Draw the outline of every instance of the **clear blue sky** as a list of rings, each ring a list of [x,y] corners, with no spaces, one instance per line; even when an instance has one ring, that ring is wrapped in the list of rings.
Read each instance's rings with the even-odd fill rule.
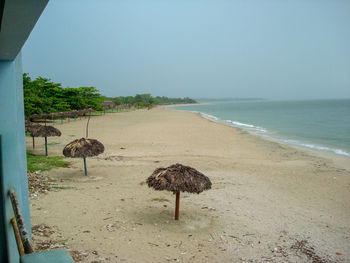
[[[259,97],[279,99],[350,98],[350,1],[326,0],[245,0],[239,1],[215,0],[51,0],[47,6],[23,49],[23,67],[32,77],[43,76],[70,87],[95,86],[106,96],[132,95],[139,93],[150,93],[154,95],[202,97]]]

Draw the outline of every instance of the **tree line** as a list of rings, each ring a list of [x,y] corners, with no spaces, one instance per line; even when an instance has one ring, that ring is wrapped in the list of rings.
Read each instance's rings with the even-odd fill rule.
[[[150,94],[137,94],[134,96],[130,96],[108,97],[104,97],[105,102],[106,101],[111,101],[116,105],[120,105],[131,104],[136,105],[139,107],[147,107],[155,105],[177,104],[187,104],[196,103],[196,101],[192,99],[187,97],[181,98],[171,98],[164,96],[158,96],[154,97]]]
[[[182,98],[170,98],[163,96],[158,96],[154,97],[149,94],[138,94],[133,96],[106,97],[101,95],[99,91],[94,87],[85,87],[73,88],[69,87],[63,88],[61,84],[52,82],[50,79],[41,77],[32,80],[28,74],[24,72],[23,77],[24,107],[26,117],[35,114],[62,112],[76,110],[81,110],[90,108],[97,111],[103,110],[102,102],[107,101],[111,101],[116,105],[135,105],[140,108],[145,107],[150,107],[154,105],[165,104],[196,103],[196,101],[188,97]]]
[[[35,114],[61,112],[75,110],[80,110],[90,108],[97,110],[102,110],[103,97],[95,87],[88,87],[70,88],[72,87],[63,88],[61,84],[52,82],[50,79],[39,77],[33,80],[28,76],[28,73],[23,73],[24,108],[26,117]]]

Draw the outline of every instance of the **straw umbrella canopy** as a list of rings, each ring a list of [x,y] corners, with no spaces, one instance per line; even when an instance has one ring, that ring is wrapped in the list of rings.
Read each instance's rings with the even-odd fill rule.
[[[198,194],[205,190],[211,189],[212,184],[209,178],[200,172],[195,169],[191,167],[182,165],[177,163],[166,168],[158,168],[154,171],[152,175],[147,178],[146,182],[150,188],[151,186],[156,190],[167,190],[173,192],[176,196],[175,220],[178,220],[179,216],[180,191],[183,192],[196,193]]]
[[[64,156],[74,158],[83,158],[96,156],[104,152],[104,146],[102,143],[95,139],[91,139],[81,138],[82,139],[77,139],[66,145],[63,151]]]
[[[41,113],[43,114],[39,114],[39,118],[43,118],[46,119],[50,117],[50,114],[48,113]]]
[[[46,156],[48,156],[47,143],[47,137],[60,136],[61,136],[61,132],[58,129],[51,126],[44,126],[40,125],[40,127],[35,128],[31,130],[31,136],[34,137],[44,137],[45,139],[45,152]]]
[[[25,122],[25,132],[30,132],[31,127],[33,124],[30,120],[26,119]]]
[[[57,118],[61,118],[61,125],[63,122],[64,112],[57,112],[55,116]]]
[[[84,117],[87,112],[85,109],[81,109],[83,110],[79,110],[79,114],[80,118]]]
[[[30,120],[39,118],[40,114],[33,114],[30,116]]]
[[[79,114],[79,111],[78,110],[75,110],[71,111],[71,113],[74,118],[74,119],[78,119],[77,118]]]
[[[72,114],[71,113],[70,111],[66,111],[65,113],[64,111],[64,116],[68,121],[69,122],[70,122],[70,118]]]

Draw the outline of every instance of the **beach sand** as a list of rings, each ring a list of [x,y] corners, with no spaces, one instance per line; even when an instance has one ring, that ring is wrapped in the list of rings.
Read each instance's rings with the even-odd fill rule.
[[[225,126],[203,118],[197,114],[158,107],[153,109],[111,114],[94,117],[90,120],[89,137],[97,139],[105,145],[105,152],[97,157],[87,159],[88,177],[83,176],[83,159],[66,159],[71,162],[70,168],[58,168],[45,173],[67,188],[56,192],[49,192],[31,200],[32,224],[45,224],[60,232],[65,241],[71,249],[85,252],[84,262],[310,262],[314,259],[325,259],[329,262],[350,262],[350,159],[328,154],[309,151],[278,143],[236,128]],[[192,166],[209,177],[213,183],[212,189],[199,194],[182,193],[180,204],[180,221],[173,220],[175,196],[170,192],[152,190],[143,182],[157,167],[165,167],[175,163]],[[62,132],[62,136],[49,138],[49,142],[60,143],[49,146],[49,155],[62,155],[62,148],[72,140],[84,136],[87,119],[55,124]],[[44,152],[43,139],[38,138],[36,152]],[[31,138],[27,138],[27,147],[31,149]]]

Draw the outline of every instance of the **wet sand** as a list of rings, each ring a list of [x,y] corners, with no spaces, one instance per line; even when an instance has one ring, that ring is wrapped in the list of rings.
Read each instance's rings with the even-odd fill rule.
[[[105,152],[100,156],[87,159],[88,177],[83,176],[83,159],[68,159],[71,163],[70,168],[58,168],[45,173],[59,182],[65,189],[40,196],[31,200],[32,224],[45,224],[53,227],[62,234],[70,248],[86,252],[85,262],[99,261],[104,262],[312,262],[312,258],[338,262],[350,262],[350,159],[306,150],[274,142],[238,129],[222,125],[203,118],[195,113],[178,111],[159,107],[154,109],[110,114],[91,118],[88,137],[97,139],[105,145]],[[165,167],[175,163],[180,163],[194,167],[209,177],[213,184],[212,189],[199,194],[181,194],[180,221],[173,220],[175,196],[171,192],[155,191],[144,184],[145,179],[158,167]],[[49,142],[59,143],[49,146],[49,155],[62,155],[63,146],[73,140],[84,136],[86,120],[78,120],[55,125],[62,131],[62,136],[49,138]],[[38,138],[36,152],[44,152],[43,140]],[[27,147],[31,147],[31,138],[27,138]]]

